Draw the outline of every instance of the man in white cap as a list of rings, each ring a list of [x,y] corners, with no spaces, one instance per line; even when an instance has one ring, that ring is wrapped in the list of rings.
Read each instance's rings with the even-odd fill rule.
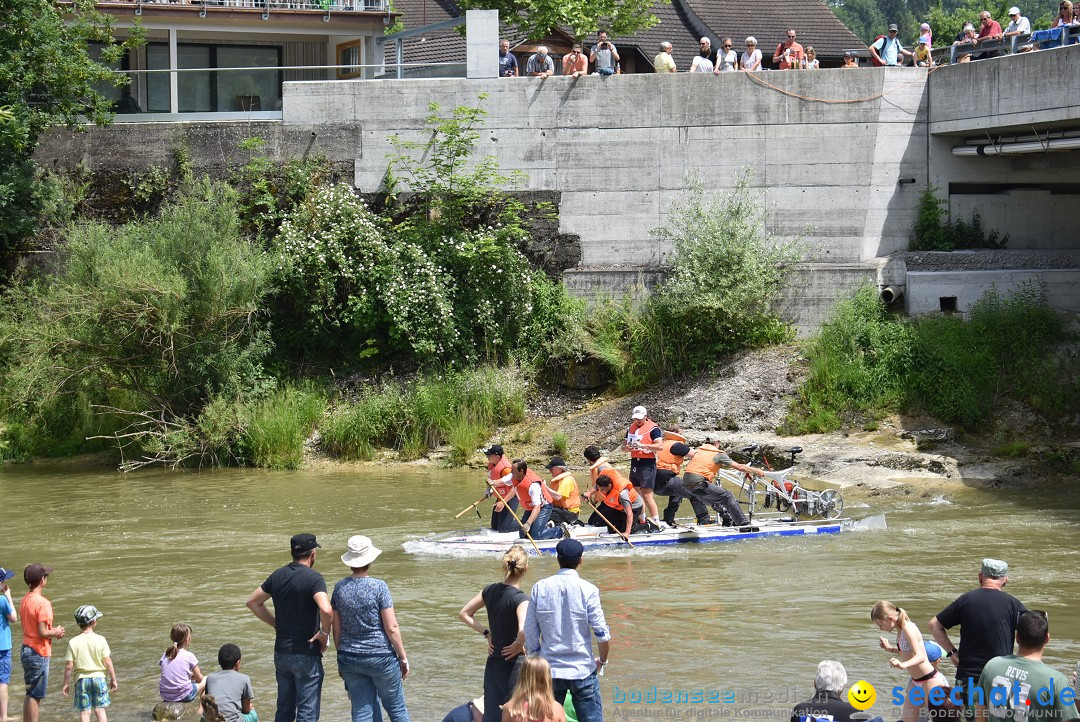
[[[290,541],[292,562],[278,569],[250,594],[246,604],[254,615],[275,629],[274,661],[278,688],[275,722],[317,722],[320,715],[321,691],[324,674],[322,658],[329,640],[333,613],[324,578],[313,569],[319,546],[313,534],[296,534]],[[264,604],[272,598],[274,607],[273,613]]]
[[[1031,30],[1030,22],[1028,18],[1021,15],[1020,9],[1014,6],[1009,9],[1008,14],[1010,18],[1010,22],[1006,27],[1004,33],[1004,37],[1010,37],[1018,35],[1025,35],[1030,34]]]
[[[656,453],[663,450],[663,432],[648,416],[647,409],[643,406],[636,406],[632,411],[630,424],[623,445],[623,451],[630,451],[631,461],[629,479],[642,496],[648,521],[658,530],[660,522],[658,509],[653,495],[656,482]]]
[[[962,595],[930,620],[929,626],[934,638],[946,651],[950,659],[956,666],[955,686],[963,688],[966,701],[968,688],[977,684],[984,666],[990,658],[1011,654],[1019,615],[1027,609],[1020,601],[1002,590],[1008,581],[1008,564],[1001,560],[987,558],[982,560],[979,576],[979,587]],[[946,630],[959,624],[963,628],[959,649],[952,643]]]

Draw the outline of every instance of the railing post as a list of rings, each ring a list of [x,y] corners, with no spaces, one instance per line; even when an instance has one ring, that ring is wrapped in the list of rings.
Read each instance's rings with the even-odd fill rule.
[[[403,79],[403,65],[404,61],[403,44],[403,38],[395,38],[396,60],[396,79]]]
[[[178,66],[177,32],[176,28],[170,28],[168,32],[169,62],[170,71],[169,76],[170,108],[170,113],[175,114],[179,112],[178,88],[178,75],[176,71]]]

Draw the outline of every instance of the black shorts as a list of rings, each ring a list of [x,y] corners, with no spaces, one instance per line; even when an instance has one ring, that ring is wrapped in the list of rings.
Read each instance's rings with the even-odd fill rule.
[[[631,465],[629,479],[637,489],[654,489],[656,485],[656,475],[657,467],[654,459],[631,459]]]

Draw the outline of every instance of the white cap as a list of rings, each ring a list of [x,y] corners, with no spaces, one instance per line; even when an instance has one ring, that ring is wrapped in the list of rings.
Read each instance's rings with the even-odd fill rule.
[[[647,409],[643,406],[637,406],[633,409],[631,417],[634,420],[644,419],[647,415]]]
[[[1020,14],[1020,10],[1018,7],[1014,6],[1014,7],[1010,8],[1008,12],[1009,17],[1010,16],[1014,15],[1018,15]]]

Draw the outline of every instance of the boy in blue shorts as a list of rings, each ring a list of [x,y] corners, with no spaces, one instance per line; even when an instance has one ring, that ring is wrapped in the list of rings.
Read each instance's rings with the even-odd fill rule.
[[[8,710],[9,688],[11,669],[11,652],[12,648],[10,624],[18,621],[10,590],[6,582],[15,576],[15,572],[0,567],[0,722],[9,722]]]
[[[118,684],[111,658],[111,652],[107,641],[95,632],[97,621],[103,614],[93,605],[82,605],[75,612],[75,619],[82,632],[71,639],[65,659],[66,663],[62,692],[65,697],[69,695],[71,680],[74,674],[75,682],[74,707],[80,713],[80,722],[89,722],[92,710],[98,722],[108,722],[105,709],[111,703],[109,691],[116,691]],[[108,674],[108,685],[105,681]]]

